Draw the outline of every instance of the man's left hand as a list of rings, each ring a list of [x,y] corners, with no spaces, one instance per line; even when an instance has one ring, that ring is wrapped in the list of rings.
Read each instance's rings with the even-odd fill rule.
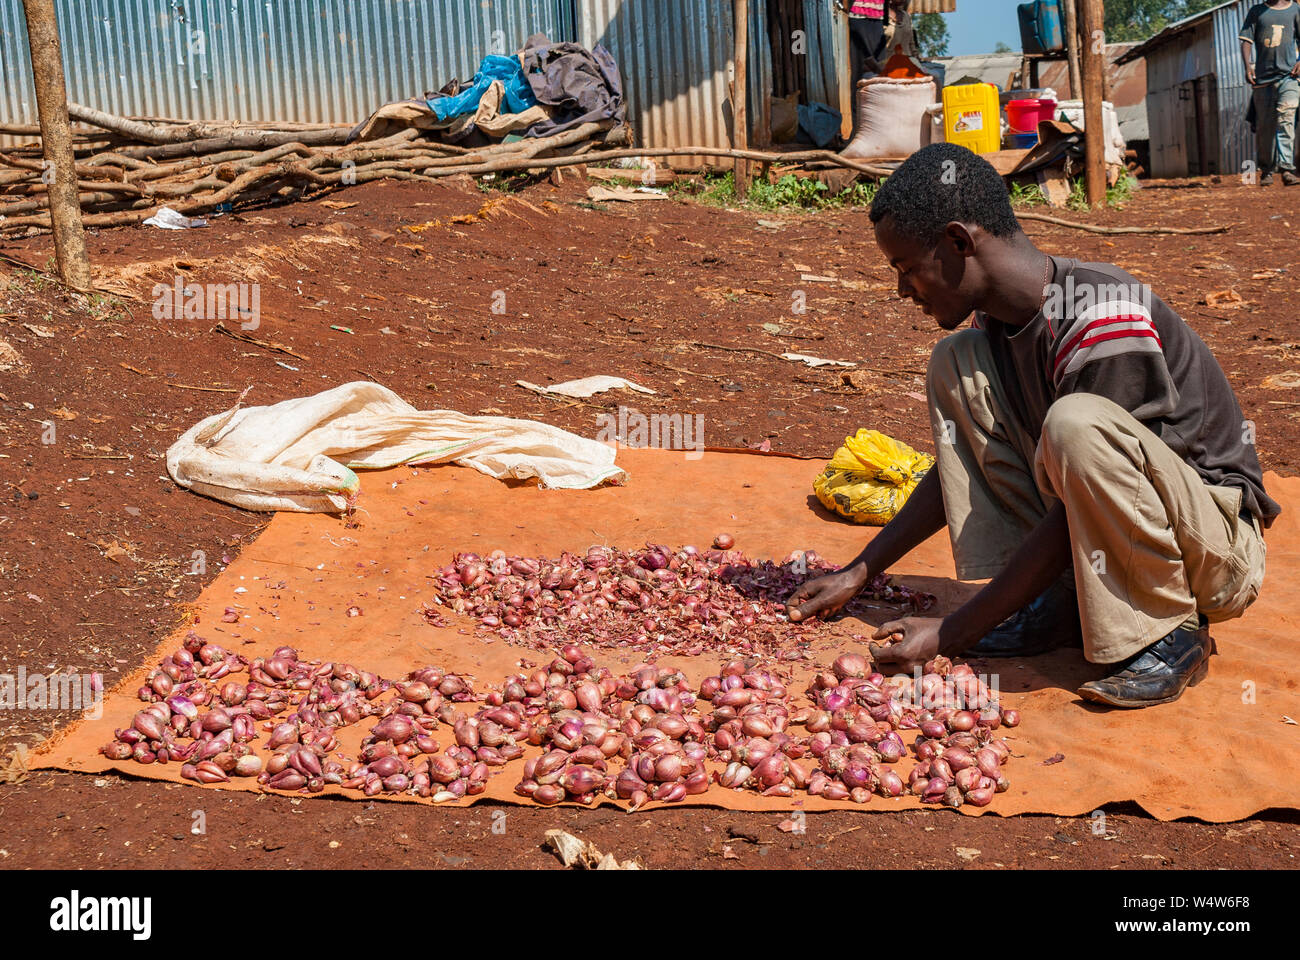
[[[940,629],[943,623],[942,618],[909,617],[884,624],[873,635],[873,640],[882,641],[893,638],[894,642],[884,647],[871,646],[871,652],[879,671],[883,673],[886,666],[908,673],[916,666],[922,666],[940,653]]]

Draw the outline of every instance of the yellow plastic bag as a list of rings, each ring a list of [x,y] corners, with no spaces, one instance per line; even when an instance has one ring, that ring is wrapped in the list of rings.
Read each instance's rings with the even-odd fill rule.
[[[814,482],[814,493],[825,507],[857,523],[883,526],[897,514],[920,481],[934,464],[934,456],[915,451],[909,446],[874,430],[861,429],[855,436],[848,438]]]

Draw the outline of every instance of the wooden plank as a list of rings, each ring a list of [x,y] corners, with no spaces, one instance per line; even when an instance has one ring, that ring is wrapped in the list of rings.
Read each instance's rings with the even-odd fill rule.
[[[1037,179],[1040,188],[1050,207],[1065,208],[1071,192],[1069,183],[1062,168],[1058,167],[1043,168],[1037,172]]]

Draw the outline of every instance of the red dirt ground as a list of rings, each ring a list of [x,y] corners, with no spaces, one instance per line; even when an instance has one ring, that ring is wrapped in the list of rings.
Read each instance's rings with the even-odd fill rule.
[[[572,178],[562,186],[537,185],[472,218],[493,195],[468,187],[376,182],[318,201],[245,212],[192,232],[110,229],[87,238],[99,285],[139,299],[89,303],[0,260],[0,671],[102,670],[108,683],[139,664],[178,620],[179,612],[267,520],[181,491],[165,476],[164,452],[179,433],[251,387],[247,403],[267,404],[368,376],[420,406],[533,418],[593,436],[598,414],[633,402],[643,412],[703,413],[708,444],[827,455],[856,428],[868,425],[929,449],[921,371],[938,331],[896,292],[862,208],[803,213],[724,210],[680,200],[604,206],[588,204]],[[449,812],[398,804],[323,802],[213,792],[122,778],[39,773],[5,785],[0,769],[1,866],[555,866],[540,846],[543,831],[557,825],[649,866],[1287,867],[1296,865],[1300,817],[1284,810],[1240,824],[1156,823],[1132,808],[1109,809],[1101,836],[1088,818],[965,818],[942,811],[874,817],[850,812],[809,816],[806,835],[778,832],[779,816],[708,810],[659,810],[632,817],[613,812],[480,807]],[[1171,303],[1215,350],[1257,431],[1264,467],[1292,476],[1300,467],[1300,256],[1293,241],[1300,192],[1204,181],[1148,183],[1125,209],[1086,217],[1102,224],[1234,225],[1226,236],[1097,236],[1032,222],[1026,229],[1048,252],[1118,262]],[[152,288],[179,275],[198,282],[261,282],[262,321],[251,336],[287,347],[295,356],[213,333],[211,321],[154,319]],[[581,405],[548,400],[514,386],[516,379],[545,383],[601,373],[625,376],[660,392],[656,397],[605,394]],[[70,718],[57,713],[10,713],[0,718],[0,749],[37,742]],[[849,378],[777,359],[787,351],[861,363]],[[52,252],[48,237],[0,247],[26,263],[45,266]],[[207,835],[189,832],[197,808],[207,815]],[[189,574],[195,550],[207,556],[206,573]],[[56,424],[55,443],[41,443],[46,421]],[[505,312],[492,312],[496,291],[505,291]],[[808,312],[790,312],[801,289]]]

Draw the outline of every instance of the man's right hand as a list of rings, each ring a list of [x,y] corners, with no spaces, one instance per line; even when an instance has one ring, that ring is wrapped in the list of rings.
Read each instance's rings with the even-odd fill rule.
[[[864,564],[856,564],[838,572],[806,582],[794,592],[787,603],[787,612],[791,620],[797,622],[813,617],[826,617],[840,610],[862,590],[871,577]]]
[[[1252,64],[1247,64],[1245,67],[1246,78],[1249,84],[1253,86],[1256,84],[1256,75],[1255,66]]]

